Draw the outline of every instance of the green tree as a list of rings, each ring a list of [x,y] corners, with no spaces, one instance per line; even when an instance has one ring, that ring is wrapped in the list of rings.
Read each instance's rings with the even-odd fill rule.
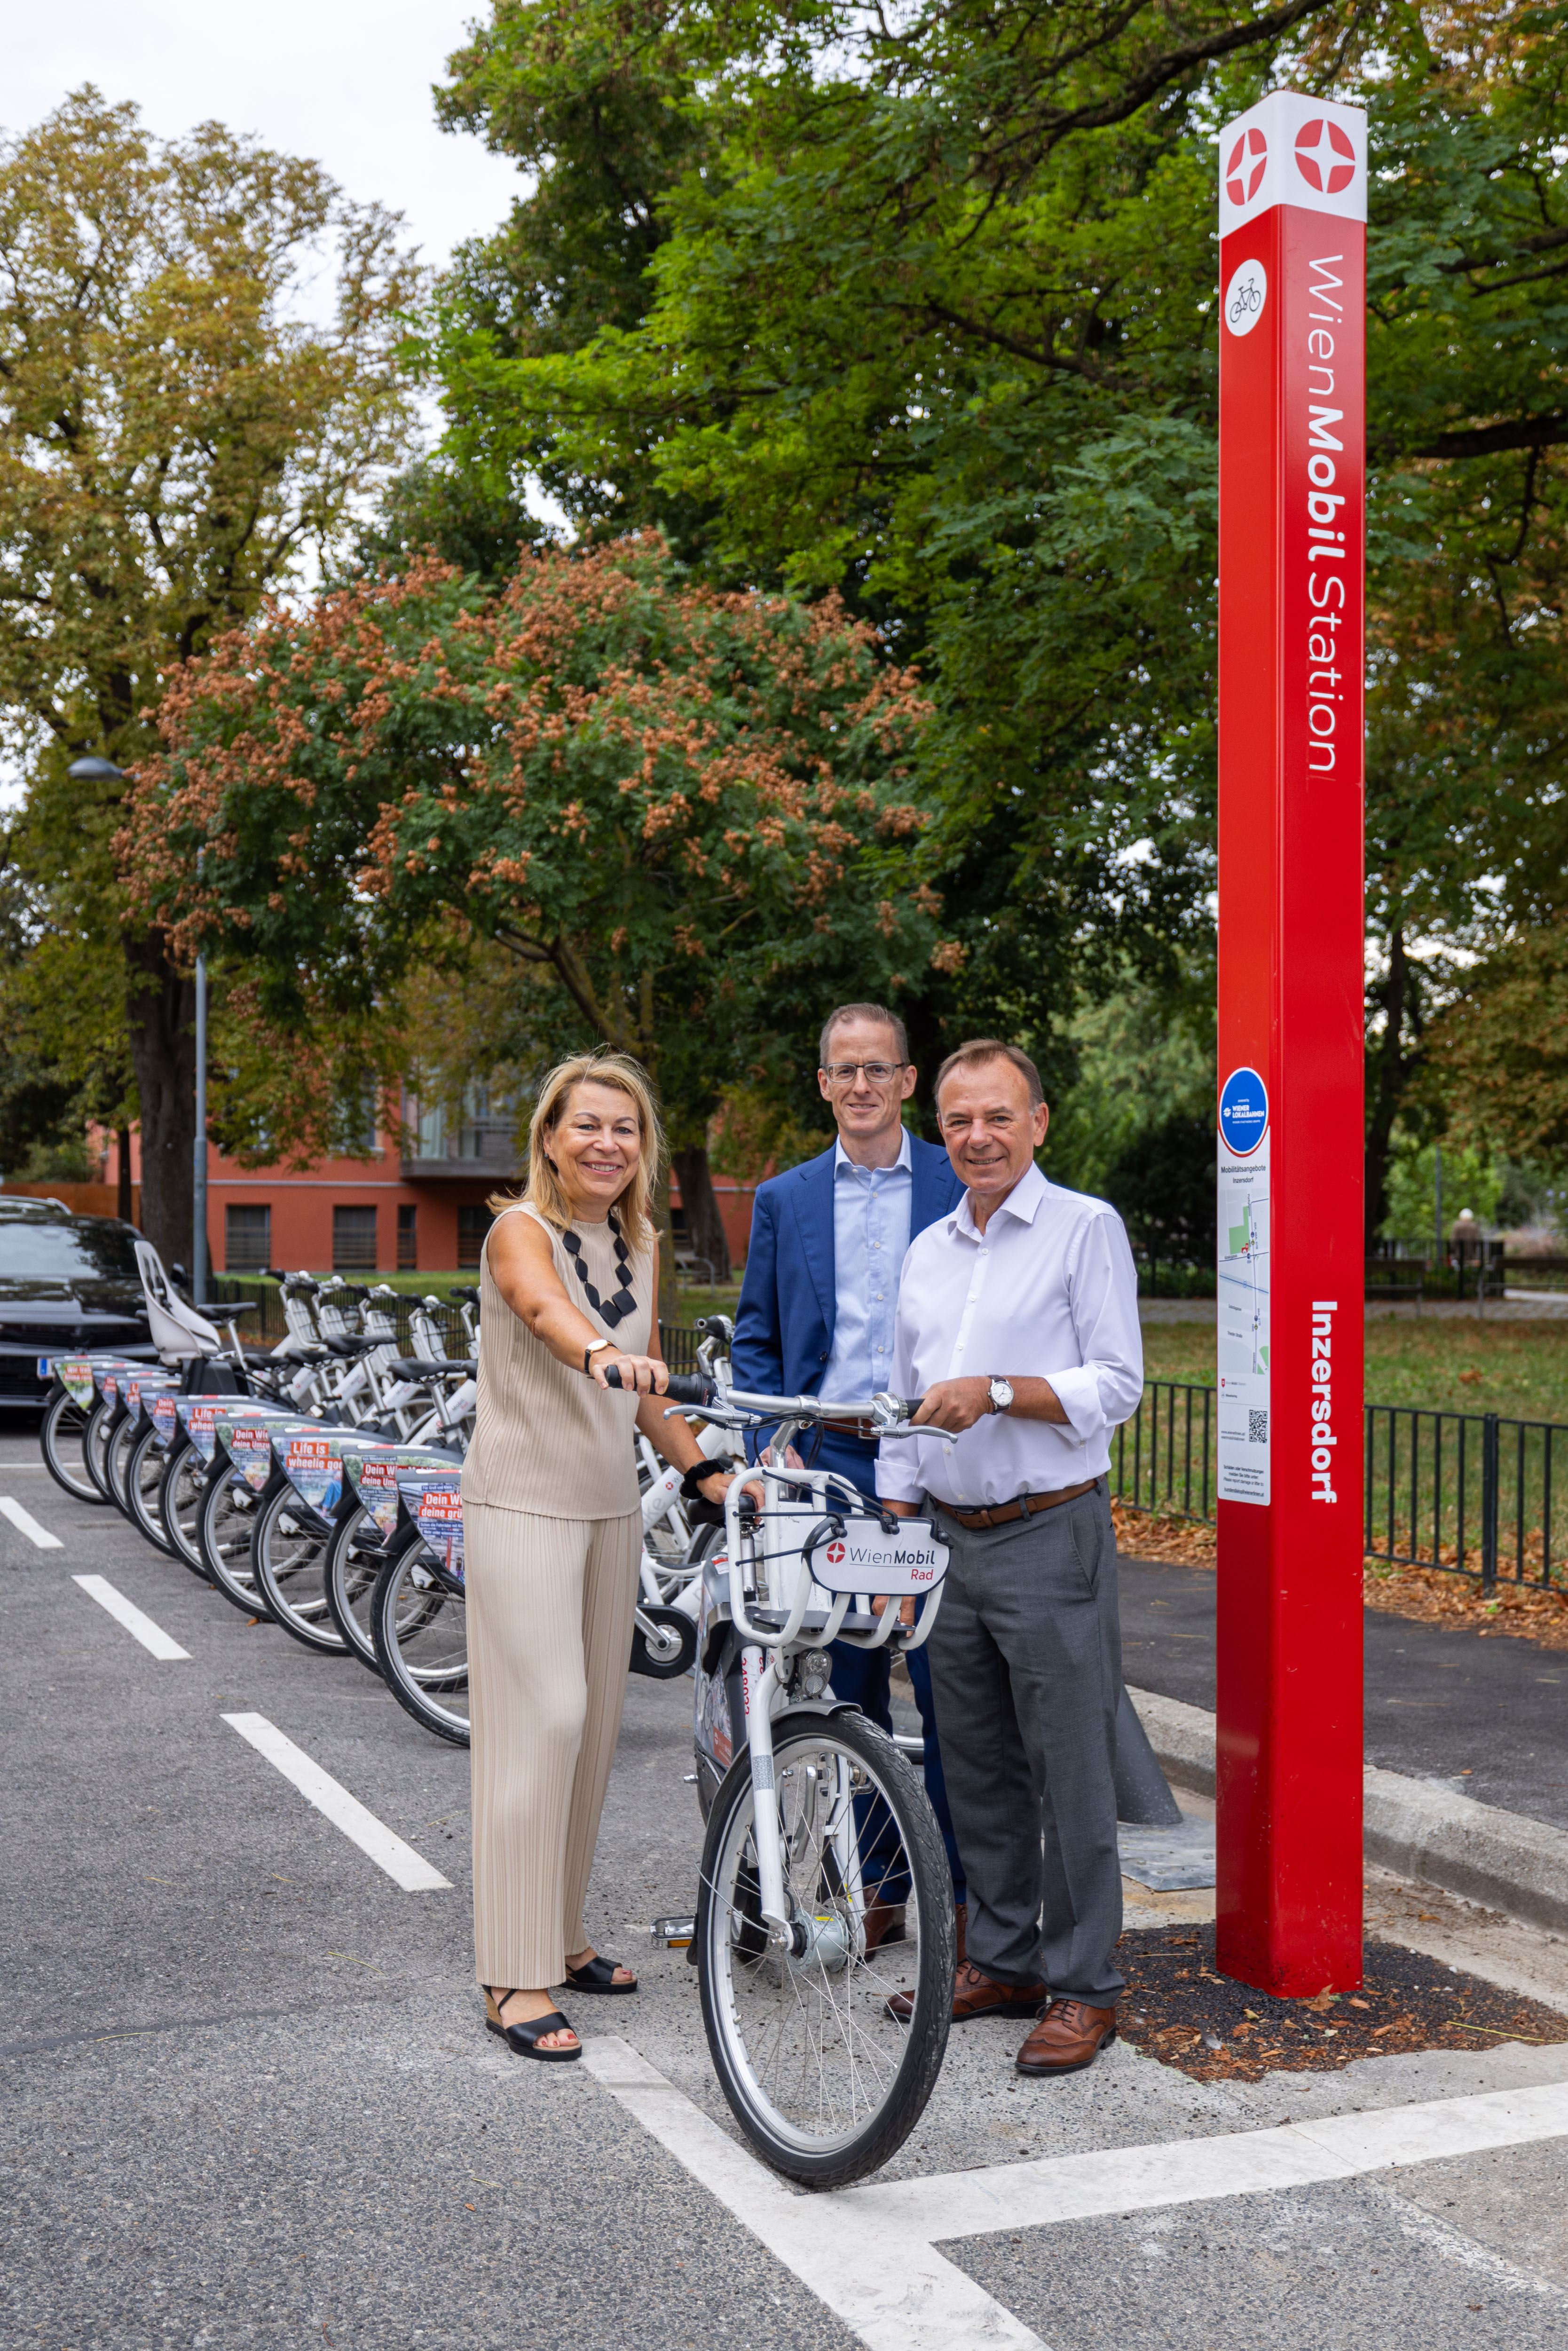
[[[1083,1000],[1141,976],[1178,993],[1212,952],[1215,351],[1214,131],[1275,80],[1365,102],[1371,120],[1369,914],[1378,960],[1369,998],[1368,1219],[1380,1223],[1395,1124],[1421,1068],[1431,988],[1417,946],[1473,945],[1497,909],[1539,922],[1561,904],[1564,856],[1562,444],[1568,435],[1565,8],[1493,0],[1251,7],[925,3],[897,17],[845,8],[689,7],[632,17],[601,0],[502,10],[456,84],[493,144],[508,143],[510,95],[559,141],[535,144],[540,204],[593,201],[570,129],[622,76],[694,130],[691,153],[666,152],[645,273],[584,336],[571,304],[522,306],[536,327],[517,334],[455,279],[425,349],[447,401],[454,455],[496,477],[548,463],[558,495],[579,519],[680,511],[685,551],[717,576],[839,587],[928,678],[936,712],[919,757],[940,815],[920,849],[962,959],[911,1010],[1025,1032],[1049,1061]],[[529,224],[519,213],[484,266],[528,284]]]
[[[21,874],[41,896],[40,934],[53,941],[52,987],[94,1006],[118,996],[141,1121],[144,1226],[163,1252],[183,1256],[190,1238],[193,1127],[191,977],[162,926],[128,918],[110,846],[122,817],[119,786],[73,781],[67,768],[83,752],[132,767],[156,739],[148,720],[163,675],[346,540],[362,496],[404,446],[410,412],[393,360],[398,315],[416,287],[388,214],[349,204],[318,165],[277,154],[210,123],[170,144],[152,140],[131,105],[112,106],[84,87],[37,129],[0,147],[0,709],[32,774],[29,801],[14,842]],[[325,243],[334,256],[333,318],[319,327],[296,315]]]

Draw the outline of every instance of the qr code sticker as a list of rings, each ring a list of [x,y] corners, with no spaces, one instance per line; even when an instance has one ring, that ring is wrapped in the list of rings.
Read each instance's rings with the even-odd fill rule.
[[[1265,1410],[1249,1410],[1249,1443],[1267,1444],[1269,1411]]]

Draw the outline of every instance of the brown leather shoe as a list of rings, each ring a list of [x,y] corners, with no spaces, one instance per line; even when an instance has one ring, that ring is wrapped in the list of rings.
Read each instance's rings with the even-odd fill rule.
[[[1016,2062],[1017,2071],[1024,2074],[1061,2075],[1088,2068],[1103,2046],[1115,2036],[1115,2009],[1094,2007],[1074,1998],[1055,1998],[1019,2049]]]
[[[864,1913],[865,1953],[868,1957],[885,1943],[904,1941],[905,1933],[905,1905],[879,1902],[867,1903]]]
[[[967,1960],[956,1970],[951,2018],[955,2023],[988,2016],[1015,2018],[1037,2015],[1049,1998],[1048,1987],[1042,1982],[1030,1987],[1018,1987],[997,1982]],[[898,2022],[908,2022],[914,2011],[914,1996],[901,1993],[893,1995],[885,2004],[885,2012]]]

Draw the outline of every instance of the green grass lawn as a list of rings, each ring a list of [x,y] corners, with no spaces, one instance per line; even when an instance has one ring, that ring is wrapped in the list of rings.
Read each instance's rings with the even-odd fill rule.
[[[1366,1398],[1369,1403],[1500,1414],[1527,1419],[1568,1421],[1568,1322],[1489,1322],[1466,1319],[1402,1318],[1373,1321],[1366,1325]],[[1213,1325],[1174,1323],[1145,1326],[1144,1336],[1146,1375],[1213,1385],[1216,1378]]]

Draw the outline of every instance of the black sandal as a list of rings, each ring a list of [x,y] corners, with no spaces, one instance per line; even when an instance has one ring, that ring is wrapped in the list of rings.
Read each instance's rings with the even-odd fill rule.
[[[575,1991],[582,1993],[613,1995],[631,1994],[638,1990],[636,1978],[627,1982],[615,1982],[614,1978],[617,1963],[596,1954],[580,1970],[573,1970],[568,1963],[563,1981]]]
[[[570,2048],[545,2048],[537,2044],[552,2032],[575,2030],[559,2011],[552,2010],[541,2016],[509,2025],[504,2022],[492,1989],[486,1986],[486,2029],[503,2038],[514,2053],[543,2062],[573,2062],[582,2055],[580,2039]]]

